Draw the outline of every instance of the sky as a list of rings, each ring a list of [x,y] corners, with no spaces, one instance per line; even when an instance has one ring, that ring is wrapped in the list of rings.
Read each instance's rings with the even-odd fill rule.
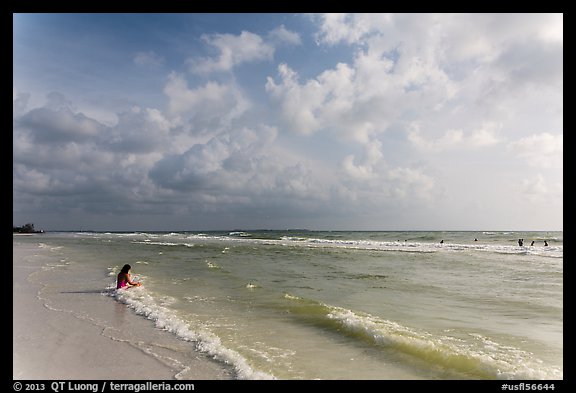
[[[563,230],[563,14],[13,14],[13,223],[16,227],[32,221],[37,229],[52,230],[169,231],[247,229],[375,230]]]

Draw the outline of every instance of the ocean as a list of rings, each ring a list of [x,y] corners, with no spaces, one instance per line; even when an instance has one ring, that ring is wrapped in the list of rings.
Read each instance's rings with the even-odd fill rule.
[[[135,314],[178,339],[179,345],[165,348],[152,336],[134,343],[148,355],[170,360],[178,369],[175,379],[186,379],[190,354],[199,351],[228,368],[235,379],[375,379],[379,380],[454,379],[563,379],[563,232],[442,231],[366,232],[288,230],[284,231],[233,231],[209,232],[50,232],[40,235],[14,237],[14,243],[38,244],[39,252],[50,257],[34,279],[43,286],[39,295],[49,308],[71,312],[102,326],[111,339],[130,340],[130,332],[114,330],[101,312],[90,307],[90,298],[105,299],[104,306]],[[141,287],[115,290],[115,277],[125,263],[132,265],[132,279],[143,283]]]

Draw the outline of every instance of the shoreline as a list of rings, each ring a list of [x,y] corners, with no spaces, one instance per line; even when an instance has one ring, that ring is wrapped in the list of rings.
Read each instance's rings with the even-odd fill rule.
[[[101,296],[100,292],[91,290],[71,291],[52,282],[45,283],[46,264],[52,261],[51,257],[38,247],[38,243],[19,243],[13,240],[13,379],[84,379],[88,380],[103,379],[130,380],[206,380],[235,379],[230,369],[194,349],[190,343],[183,343],[171,334],[155,327],[152,322],[137,315],[125,306],[106,296]],[[81,312],[72,307],[60,307],[56,295],[68,294],[67,301]],[[175,348],[180,350],[178,361],[174,357]],[[55,294],[54,299],[48,297]],[[182,354],[182,346],[186,352]]]
[[[410,253],[397,253],[396,239],[403,239],[403,234],[369,234],[341,238],[328,234],[308,236],[314,241],[329,245],[311,246],[297,237],[277,241],[239,240],[228,237],[183,234],[153,235],[145,233],[88,235],[75,233],[32,237],[14,237],[14,248],[21,246],[30,254],[15,266],[26,270],[25,282],[34,287],[35,299],[52,314],[73,320],[78,327],[66,327],[80,336],[83,325],[101,330],[85,335],[90,349],[105,352],[111,363],[95,366],[103,370],[137,368],[134,379],[153,378],[148,371],[157,372],[155,365],[139,366],[140,358],[158,365],[175,380],[256,379],[448,380],[491,379],[555,379],[563,377],[562,309],[563,233],[557,234],[558,245],[535,255],[510,243],[507,234],[496,235],[492,247],[485,248],[427,245],[432,236],[424,234],[410,246]],[[135,281],[142,281],[144,287],[115,291],[115,276],[125,263],[131,263]],[[127,347],[135,354],[122,362],[113,355]],[[470,239],[466,233],[455,233],[454,239]],[[95,339],[112,344],[96,348]],[[394,247],[374,249],[374,243]],[[477,319],[477,309],[483,310],[483,318]],[[205,373],[198,367],[211,367]]]

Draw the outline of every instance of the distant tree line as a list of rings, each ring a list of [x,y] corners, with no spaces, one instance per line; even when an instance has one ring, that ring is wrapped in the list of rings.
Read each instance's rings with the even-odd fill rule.
[[[23,226],[19,227],[13,226],[13,233],[43,233],[43,231],[41,230],[35,230],[34,225],[33,223],[28,223]]]

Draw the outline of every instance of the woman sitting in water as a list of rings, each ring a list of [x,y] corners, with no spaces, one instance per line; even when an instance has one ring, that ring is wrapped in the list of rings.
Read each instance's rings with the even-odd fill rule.
[[[130,264],[125,264],[122,269],[121,271],[117,276],[117,289],[123,288],[129,286],[139,286],[142,284],[139,282],[132,282],[130,276],[129,272],[131,268]]]

